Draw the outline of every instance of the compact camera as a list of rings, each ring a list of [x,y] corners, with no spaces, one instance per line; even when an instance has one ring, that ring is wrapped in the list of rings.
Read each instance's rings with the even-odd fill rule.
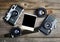
[[[15,25],[17,21],[18,20],[20,15],[21,15],[24,10],[21,6],[14,4],[16,5],[12,5],[11,7],[4,18],[4,19],[10,23],[10,24]]]
[[[40,31],[47,35],[51,33],[52,30],[55,26],[57,21],[53,15],[48,15],[44,20],[39,28]]]

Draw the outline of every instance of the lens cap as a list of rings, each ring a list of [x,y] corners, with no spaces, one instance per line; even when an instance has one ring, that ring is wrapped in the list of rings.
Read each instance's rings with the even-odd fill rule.
[[[45,8],[38,8],[37,10],[36,8],[35,15],[37,15],[38,17],[42,17],[46,16],[47,12]]]
[[[15,27],[10,30],[10,34],[14,36],[15,37],[20,35],[21,33],[21,29],[19,27]]]

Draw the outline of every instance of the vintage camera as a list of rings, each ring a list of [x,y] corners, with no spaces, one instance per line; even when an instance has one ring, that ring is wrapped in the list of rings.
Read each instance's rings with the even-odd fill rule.
[[[44,20],[39,28],[40,31],[47,35],[51,33],[52,29],[55,28],[57,20],[56,19],[53,15],[48,15]]]
[[[18,5],[14,4],[16,5],[12,5],[11,7],[4,18],[4,19],[10,23],[10,24],[15,25],[17,21],[18,20],[20,15],[21,15],[24,10],[23,8]]]

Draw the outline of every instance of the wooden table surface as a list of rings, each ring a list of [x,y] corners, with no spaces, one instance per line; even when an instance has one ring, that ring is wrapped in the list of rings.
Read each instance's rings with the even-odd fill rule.
[[[0,42],[60,42],[60,0],[11,0],[7,1],[9,0],[3,1],[5,0],[0,0]],[[13,38],[6,38],[2,37],[5,36],[3,35],[9,32],[9,30],[14,26],[9,25],[8,23],[4,22],[3,18],[8,10],[12,4],[17,4],[23,7],[24,7],[25,11],[23,12],[26,13],[34,14],[35,9],[40,8],[38,7],[43,7],[47,9],[47,14],[51,14],[55,15],[55,16],[57,20],[58,21],[56,25],[58,25],[55,27],[57,28],[53,30],[50,35],[44,35],[43,33],[39,32],[34,33],[30,34],[25,34],[27,35],[20,36],[16,38],[11,39]],[[40,25],[44,18],[40,18],[38,16],[36,22],[35,27],[38,27]],[[22,20],[24,13],[19,19],[16,25],[21,26]],[[39,21],[38,22],[38,20],[39,20]]]

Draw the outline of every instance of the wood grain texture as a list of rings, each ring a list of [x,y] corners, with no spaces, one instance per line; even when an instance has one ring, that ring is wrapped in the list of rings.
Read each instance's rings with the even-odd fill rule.
[[[49,1],[42,0],[44,1],[39,1],[35,3],[28,2],[22,1],[16,2],[14,3],[14,1],[12,2],[3,2],[5,3],[0,2],[1,7],[0,8],[1,9],[8,9],[12,4],[19,4],[21,6],[25,8],[23,9],[35,9],[41,7],[45,7],[47,9],[58,9],[59,11],[60,7],[60,3],[57,2],[59,1],[55,2],[57,1],[53,2]],[[4,8],[4,6],[5,6],[5,7]]]
[[[60,42],[60,0],[16,0],[14,1],[12,0],[13,1],[9,0],[11,1],[5,0],[7,1],[3,0],[0,0],[0,42],[10,42],[8,41],[13,42]],[[50,35],[44,35],[44,34],[40,32],[32,33],[20,36],[16,38],[10,39],[12,38],[4,38],[4,34],[9,33],[9,30],[14,26],[12,26],[4,21],[3,18],[8,10],[12,4],[17,4],[23,7],[25,10],[24,12],[19,19],[16,25],[18,25],[20,27],[22,23],[24,13],[29,13],[33,15],[36,8],[43,7],[47,9],[47,14],[51,14],[55,15],[55,16],[57,20],[58,21],[56,25],[57,25],[56,29],[53,30]],[[40,25],[44,18],[40,18],[38,16],[36,22],[35,27],[38,27]],[[38,20],[39,20],[39,21],[38,22]]]
[[[0,2],[17,2],[19,0],[0,0]]]
[[[17,38],[13,39],[9,38],[3,38],[5,39],[0,39],[0,42],[60,42],[60,39],[58,38]]]

